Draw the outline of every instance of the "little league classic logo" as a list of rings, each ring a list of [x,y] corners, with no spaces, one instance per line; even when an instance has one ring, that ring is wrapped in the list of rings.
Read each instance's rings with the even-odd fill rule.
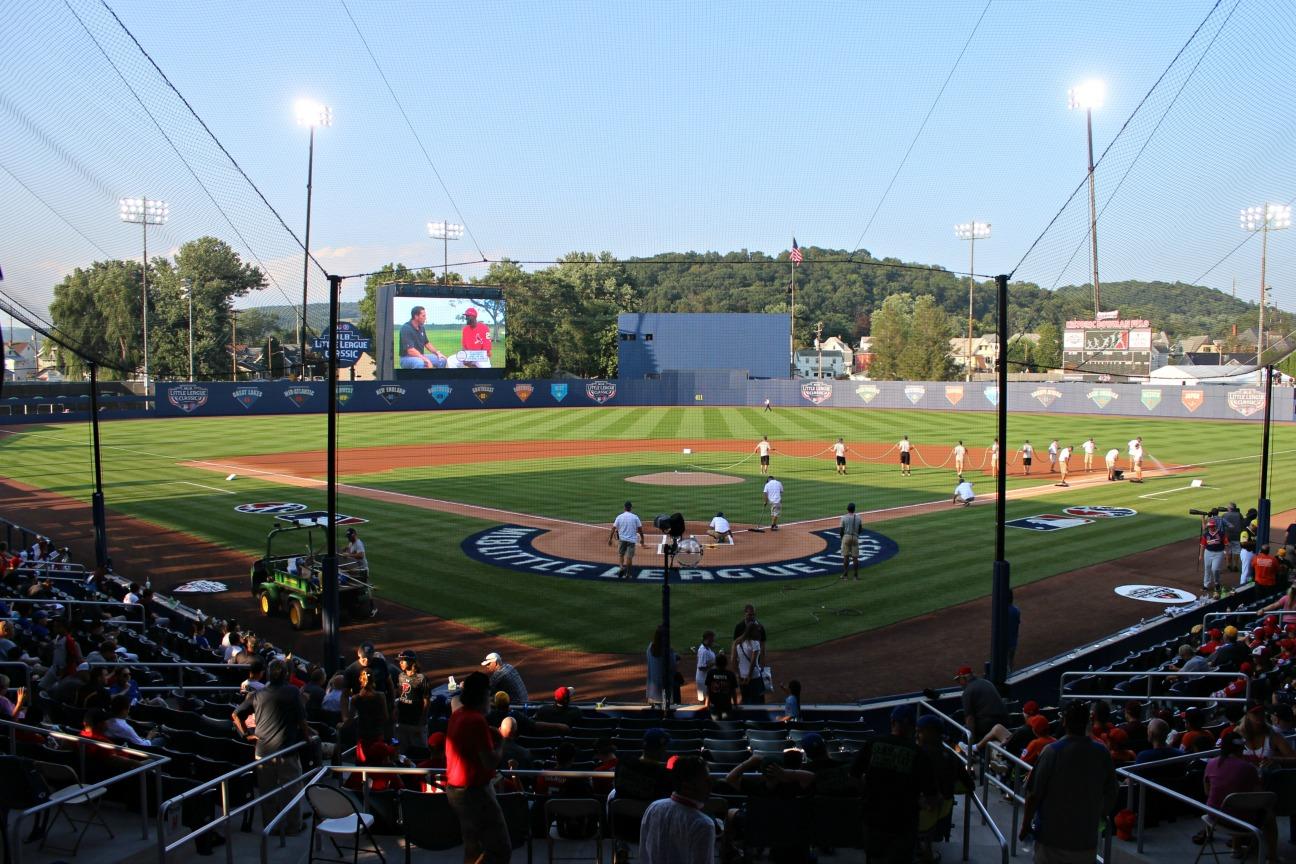
[[[397,385],[384,385],[376,388],[376,393],[389,407],[398,404],[404,397],[407,391],[404,387]]]
[[[962,399],[964,395],[964,389],[963,385],[947,385],[944,389],[946,399],[951,406],[956,406]]]
[[[916,404],[922,400],[926,392],[926,387],[919,385],[909,385],[904,388],[904,394],[911,404]]]
[[[436,384],[429,387],[427,392],[436,402],[439,405],[443,404],[452,392],[452,386],[443,384]]]
[[[1005,522],[1006,526],[1039,532],[1050,532],[1069,529],[1092,523],[1092,519],[1052,514],[1041,514],[1033,516],[1021,518]]]
[[[191,384],[180,384],[168,388],[167,401],[176,408],[186,413],[192,413],[206,404],[209,396],[208,387]]]
[[[1063,394],[1059,390],[1049,387],[1042,387],[1031,392],[1031,397],[1036,399],[1043,407],[1048,408],[1058,400]]]
[[[494,386],[486,384],[472,386],[471,391],[481,404],[485,404],[490,398],[494,391]]]
[[[304,386],[296,386],[285,389],[284,396],[288,399],[295,405],[300,408],[309,400],[314,397],[315,391],[313,388]]]
[[[611,381],[601,380],[587,382],[585,389],[587,397],[598,404],[603,404],[615,397],[617,388],[615,383]]]
[[[232,393],[233,399],[246,409],[250,409],[264,394],[260,388],[254,387],[238,387]]]
[[[1162,402],[1162,393],[1160,389],[1141,389],[1140,401],[1148,411],[1153,411]]]
[[[1252,388],[1242,388],[1229,393],[1227,397],[1227,405],[1235,412],[1248,417],[1263,409],[1264,405],[1264,393],[1258,389]]]
[[[526,403],[534,391],[533,385],[524,383],[514,385],[513,391],[521,403]]]
[[[1104,409],[1113,401],[1119,398],[1117,393],[1113,390],[1109,388],[1096,388],[1089,391],[1087,396],[1099,409]]]
[[[807,382],[801,386],[801,396],[815,405],[821,404],[827,400],[832,396],[832,386],[826,382],[821,381]]]
[[[238,505],[234,508],[236,512],[247,514],[262,515],[288,515],[302,512],[307,509],[306,505],[289,502],[255,502]]]
[[[227,592],[230,588],[225,584],[220,582],[209,580],[194,580],[169,589],[171,593],[188,593],[192,594],[201,593],[211,594]]]
[[[1105,518],[1127,518],[1137,515],[1137,511],[1133,509],[1124,507],[1100,505],[1080,505],[1063,509],[1063,513],[1072,516],[1100,519]]]
[[[1190,412],[1194,412],[1204,404],[1204,391],[1200,390],[1183,390],[1181,393],[1181,404]]]
[[[1124,585],[1114,588],[1114,592],[1120,596],[1136,600],[1165,604],[1185,604],[1195,602],[1197,598],[1192,593],[1176,588],[1168,586],[1140,585]]]
[[[619,577],[619,565],[545,555],[534,548],[534,539],[543,533],[542,529],[512,525],[501,525],[470,536],[462,542],[461,548],[465,555],[479,562],[528,574],[595,581],[616,582]],[[813,532],[826,540],[829,547],[820,554],[757,565],[678,568],[679,581],[692,584],[718,584],[799,579],[842,573],[843,560],[838,550],[839,538],[834,530]],[[897,554],[900,548],[892,539],[864,529],[859,537],[859,565],[863,567],[883,562]],[[641,584],[661,584],[662,568],[636,568],[634,582]]]
[[[557,402],[562,402],[568,394],[568,383],[551,383],[550,388],[550,392],[553,399]]]
[[[870,403],[880,394],[880,388],[872,384],[865,384],[857,387],[855,391],[861,400],[866,404]]]

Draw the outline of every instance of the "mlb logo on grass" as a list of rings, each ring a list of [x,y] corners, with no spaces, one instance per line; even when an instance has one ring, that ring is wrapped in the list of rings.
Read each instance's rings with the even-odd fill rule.
[[[1033,531],[1048,532],[1068,529],[1092,523],[1092,519],[1052,514],[1043,514],[1009,521],[1004,525]]]

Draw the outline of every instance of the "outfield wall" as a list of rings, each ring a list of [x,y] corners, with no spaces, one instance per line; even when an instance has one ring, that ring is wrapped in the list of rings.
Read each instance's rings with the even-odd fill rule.
[[[342,412],[565,407],[624,406],[761,406],[768,397],[774,407],[835,407],[990,412],[998,405],[999,387],[987,383],[748,380],[741,372],[667,373],[656,379],[620,380],[453,381],[429,384],[408,382],[346,382],[339,384],[339,405]],[[1009,384],[1008,405],[1015,412],[1262,421],[1264,390],[1254,386],[1208,385],[1193,387],[1067,382],[1026,382]],[[313,413],[327,410],[327,388],[320,382],[267,381],[246,383],[157,384],[155,410],[156,416],[198,416]],[[1274,388],[1273,419],[1280,422],[1294,419],[1293,389]]]

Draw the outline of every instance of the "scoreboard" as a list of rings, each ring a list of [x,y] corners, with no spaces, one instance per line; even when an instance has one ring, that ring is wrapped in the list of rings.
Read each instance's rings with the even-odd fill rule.
[[[1113,319],[1107,320],[1067,320],[1063,334],[1063,362],[1066,378],[1084,380],[1126,377],[1146,377],[1153,369],[1152,330],[1149,321],[1141,319]]]

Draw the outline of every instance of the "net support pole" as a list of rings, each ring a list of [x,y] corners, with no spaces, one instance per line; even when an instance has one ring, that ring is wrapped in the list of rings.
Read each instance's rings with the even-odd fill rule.
[[[668,717],[673,694],[674,678],[673,650],[671,646],[671,623],[670,575],[674,561],[674,554],[669,544],[663,549],[662,598],[662,639],[659,647],[661,651],[661,679],[662,697],[661,704],[663,717]],[[671,537],[670,543],[678,542]]]
[[[1261,466],[1259,482],[1259,494],[1257,523],[1257,550],[1270,542],[1271,503],[1268,492],[1269,461],[1270,453],[1272,394],[1274,370],[1272,364],[1262,368],[1262,373],[1265,377],[1265,395],[1262,440]]]
[[[99,418],[99,405],[97,387],[97,364],[91,363],[89,367],[90,401],[94,487],[91,499],[95,557],[96,567],[108,567],[106,516],[102,481]]]
[[[1008,674],[1008,617],[1010,586],[1010,570],[1006,555],[1006,502],[1007,446],[1008,358],[1008,276],[999,274],[996,278],[998,309],[998,333],[999,359],[997,373],[998,396],[997,413],[997,429],[1001,456],[996,477],[995,554],[992,581],[991,651],[990,678],[998,686],[1003,686]]]
[[[339,313],[339,302],[342,280],[341,276],[329,275],[328,371],[327,422],[326,552],[323,570],[324,574],[322,621],[325,647],[325,669],[330,678],[338,669],[340,660],[338,574],[336,525],[337,503],[337,401],[338,355],[336,341]]]

